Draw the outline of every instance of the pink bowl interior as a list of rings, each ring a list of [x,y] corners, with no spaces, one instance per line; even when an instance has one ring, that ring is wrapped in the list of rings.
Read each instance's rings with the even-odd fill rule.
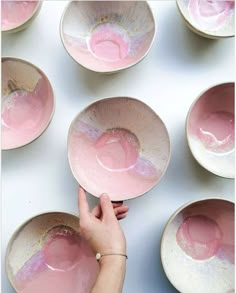
[[[155,34],[155,25],[152,13],[146,1],[72,1],[68,6],[62,19],[61,26],[62,39],[65,47],[69,53],[78,63],[87,68],[99,72],[107,72],[116,71],[130,66],[141,60],[147,52],[151,45]]]
[[[162,261],[167,275],[176,288],[181,292],[189,292],[193,291],[204,292],[206,287],[211,292],[231,292],[234,287],[234,203],[225,200],[217,199],[206,199],[190,204],[177,213],[169,222],[163,234],[162,247]]]
[[[43,72],[34,66],[22,60],[11,58],[2,58],[2,112],[1,114],[2,124],[1,128],[2,132],[2,149],[11,149],[19,147],[29,143],[37,138],[46,128],[51,120],[54,108],[54,99],[52,87]]]
[[[108,193],[112,200],[117,201],[136,197],[143,194],[152,188],[160,179],[167,167],[170,156],[170,143],[168,133],[165,126],[159,117],[146,105],[140,101],[129,98],[109,98],[98,101],[92,104],[79,114],[72,123],[69,131],[68,140],[68,155],[70,166],[75,177],[80,184],[90,193],[98,197],[104,192]]]
[[[16,1],[2,0],[1,3],[1,23],[2,31],[5,31],[13,29],[18,27],[25,23],[35,12],[38,7],[39,1]]]

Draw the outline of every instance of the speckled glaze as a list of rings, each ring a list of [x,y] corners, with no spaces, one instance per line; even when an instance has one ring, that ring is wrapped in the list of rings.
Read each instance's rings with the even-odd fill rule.
[[[35,19],[39,12],[42,5],[42,1],[16,1],[2,0],[1,3],[1,28],[2,32],[6,32],[7,33],[20,31],[30,25],[33,20]]]
[[[162,238],[161,245],[161,258],[164,270],[171,283],[181,292],[187,292],[191,293],[196,292],[201,293],[212,292],[216,293],[229,292],[234,292],[234,210],[234,203],[220,198],[212,198],[188,203],[175,212],[166,225]]]
[[[78,292],[85,293],[89,293],[96,279],[99,268],[94,254],[91,250],[86,241],[79,236],[79,219],[71,214],[55,212],[42,214],[31,219],[22,225],[15,233],[12,237],[7,248],[6,261],[6,269],[9,280],[16,291],[20,293],[40,293],[44,292],[71,293]]]
[[[217,175],[228,178],[235,178],[235,172],[234,160],[235,154],[235,144],[234,142],[235,138],[234,115],[234,83],[225,83],[214,86],[202,93],[198,99],[193,104],[190,109],[186,122],[187,139],[191,151],[196,160],[205,168],[211,172]]]
[[[25,145],[31,142],[40,136],[45,130],[49,124],[52,118],[54,110],[54,96],[52,88],[49,81],[43,72],[38,68],[29,62],[19,59],[5,57],[7,58],[2,58],[2,101],[1,123],[2,139],[2,149],[5,150],[17,148]]]
[[[155,21],[151,9],[146,1],[71,1],[67,7],[62,17],[61,24],[61,37],[65,48],[75,61],[84,67],[97,72],[115,72],[130,67],[143,59],[150,49],[154,39],[155,33]]]
[[[235,33],[234,28],[235,28],[235,24],[234,20],[235,16],[235,5],[234,1],[214,0],[209,1],[207,0],[177,0],[177,5],[182,16],[185,22],[189,28],[198,34],[205,37],[210,38],[218,38],[233,37]]]
[[[170,156],[170,142],[167,130],[161,119],[156,115],[154,111],[141,101],[132,98],[122,97],[114,97],[100,100],[90,105],[77,115],[71,125],[68,136],[68,157],[70,166],[73,174],[77,181],[89,192],[95,196],[99,197],[104,192],[108,193],[113,201],[124,200],[134,198],[145,193],[157,184],[165,172],[169,162]]]

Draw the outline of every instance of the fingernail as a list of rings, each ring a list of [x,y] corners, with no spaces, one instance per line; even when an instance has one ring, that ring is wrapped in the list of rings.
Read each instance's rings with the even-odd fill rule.
[[[100,196],[105,199],[110,199],[107,193],[104,193]]]

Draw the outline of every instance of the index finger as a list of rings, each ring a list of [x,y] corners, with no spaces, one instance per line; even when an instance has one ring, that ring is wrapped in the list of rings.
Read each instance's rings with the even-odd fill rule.
[[[86,217],[89,213],[89,207],[86,196],[84,189],[81,187],[79,187],[78,198],[78,203],[79,213],[81,218]]]

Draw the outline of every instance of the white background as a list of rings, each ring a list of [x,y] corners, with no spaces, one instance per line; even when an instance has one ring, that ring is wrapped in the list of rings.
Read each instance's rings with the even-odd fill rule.
[[[220,178],[210,173],[198,165],[193,158],[187,146],[185,135],[185,121],[188,110],[191,104],[201,91],[214,84],[234,80],[234,39],[209,40],[196,35],[187,29],[181,19],[174,1],[150,1],[157,23],[157,35],[153,46],[147,57],[140,63],[132,68],[117,74],[109,75],[100,75],[81,68],[66,52],[61,42],[59,34],[59,23],[66,1],[44,1],[41,11],[34,23],[24,31],[2,37],[2,55],[23,58],[33,63],[45,72],[52,84],[56,98],[56,111],[51,124],[45,133],[33,143],[17,150],[2,152],[3,228],[2,238],[3,264],[7,244],[12,234],[19,225],[34,215],[48,211],[63,211],[77,213],[77,183],[72,176],[67,159],[67,134],[70,123],[76,114],[87,105],[99,98],[111,96],[129,96],[141,99],[154,109],[164,121],[169,131],[172,147],[172,156],[167,172],[159,184],[150,192],[144,196],[128,202],[130,211],[127,219],[123,220],[122,225],[127,239],[128,249],[127,273],[123,293],[176,292],[165,276],[161,265],[159,253],[161,235],[165,224],[173,212],[183,204],[193,199],[216,196],[234,200],[234,181]],[[3,293],[14,292],[7,280],[3,266],[2,273]],[[93,206],[96,200],[91,196],[89,200]]]

